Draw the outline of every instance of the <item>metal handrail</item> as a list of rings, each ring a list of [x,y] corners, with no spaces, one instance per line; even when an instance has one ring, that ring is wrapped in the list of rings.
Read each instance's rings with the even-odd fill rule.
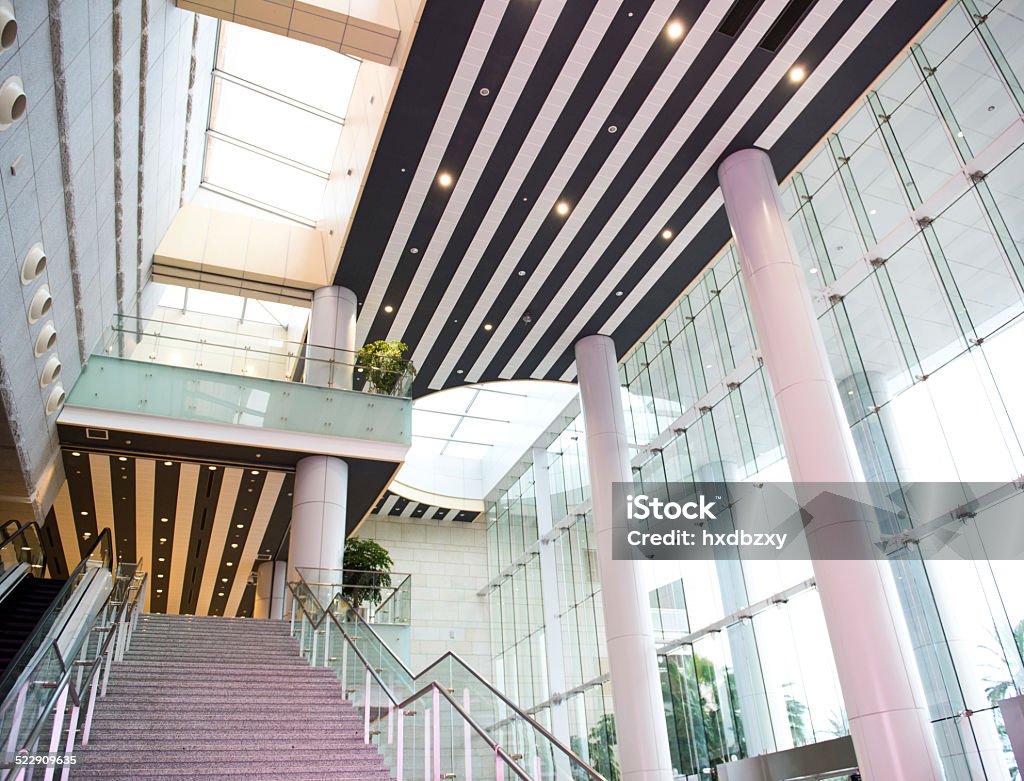
[[[293,583],[286,583],[293,596],[293,605],[297,605],[315,629],[328,615],[367,671],[374,679],[391,702],[393,708],[400,710],[417,701],[429,692],[434,692],[447,699],[466,722],[502,760],[506,762],[515,774],[524,781],[534,781],[517,765],[515,761],[462,707],[457,704],[445,687],[436,681],[432,681],[410,696],[400,701],[388,685],[384,681],[377,670],[366,658],[335,616],[327,610],[323,612],[319,621],[314,620],[296,593]]]
[[[542,725],[529,715],[454,651],[448,650],[435,660],[424,667],[419,674],[413,674],[400,658],[392,654],[393,660],[405,670],[414,680],[420,677],[450,658],[456,661],[506,706],[510,710],[518,716],[526,721],[555,746],[569,757],[580,763],[586,771],[590,770],[586,762],[556,737]],[[354,610],[350,612],[376,636],[375,632],[372,627],[358,612]],[[591,770],[591,778],[604,780],[602,776]],[[378,639],[386,649],[387,645],[378,636]]]
[[[448,659],[453,659],[457,662],[510,710],[532,727],[569,759],[575,762],[593,781],[606,781],[605,777],[596,772],[580,757],[532,717],[527,714],[515,703],[463,659],[454,651],[449,650],[423,668],[419,674],[414,674],[402,660],[393,654],[387,644],[381,640],[372,627],[358,612],[350,608],[349,611],[357,618],[388,652],[391,659],[414,681],[421,677]],[[323,613],[320,620],[313,627],[315,631],[329,614],[336,625],[359,655],[363,658],[339,620],[330,610],[323,609],[312,590],[308,591]],[[309,615],[301,601],[296,599],[305,614]],[[308,587],[301,573],[297,573],[301,581]],[[294,594],[293,584],[287,584]],[[337,592],[335,599],[341,595]]]

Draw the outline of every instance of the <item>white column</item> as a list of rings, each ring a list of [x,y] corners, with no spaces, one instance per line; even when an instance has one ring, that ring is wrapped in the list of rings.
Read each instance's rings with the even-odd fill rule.
[[[346,533],[348,466],[343,459],[325,456],[308,456],[297,462],[289,543],[288,576],[290,580],[297,580],[297,568],[341,569]],[[329,593],[318,596],[330,598]]]
[[[352,388],[352,375],[356,352],[355,341],[356,330],[357,296],[350,290],[336,286],[318,288],[313,295],[308,338],[309,346],[305,368],[305,383],[320,386],[347,389]]]
[[[613,342],[609,337],[600,335],[581,338],[574,347],[584,421],[594,521],[596,531],[602,602],[622,781],[671,781],[672,771],[648,591],[640,562],[612,559],[615,519],[612,504],[613,483],[632,483],[627,437]]]
[[[792,478],[795,483],[861,483],[864,479],[790,232],[781,208],[777,181],[767,153],[750,148],[730,155],[717,171],[726,207],[737,246],[755,327],[777,407]],[[851,561],[814,561],[814,569],[862,775],[868,781],[927,781],[944,777],[889,564],[865,558]],[[820,545],[844,544],[871,550],[866,527],[848,523],[820,523],[817,518],[815,532],[808,537],[812,552]]]
[[[287,566],[284,562],[276,561],[264,561],[259,564],[256,573],[257,578],[253,617],[260,619],[282,619],[285,594],[286,589],[285,582]]]

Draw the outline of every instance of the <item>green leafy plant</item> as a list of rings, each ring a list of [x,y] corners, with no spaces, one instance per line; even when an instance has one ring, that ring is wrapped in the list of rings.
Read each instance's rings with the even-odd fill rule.
[[[409,346],[401,341],[390,341],[378,340],[364,345],[357,354],[356,365],[366,373],[367,381],[373,391],[387,395],[394,395],[401,390],[405,380],[414,377],[416,372],[412,363],[404,358]]]
[[[343,560],[344,573],[342,595],[352,608],[357,609],[364,604],[379,605],[384,596],[383,590],[391,587],[390,571],[394,563],[387,550],[373,540],[351,537],[346,542]]]

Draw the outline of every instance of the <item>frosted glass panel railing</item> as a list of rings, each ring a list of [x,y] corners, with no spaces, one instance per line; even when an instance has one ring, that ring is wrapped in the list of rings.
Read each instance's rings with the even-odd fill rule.
[[[408,445],[411,429],[411,403],[408,399],[188,368],[147,363],[95,354],[83,370],[68,399],[68,405],[158,416],[183,420],[247,426],[262,429],[318,434]]]
[[[362,359],[351,351],[271,338],[250,333],[219,330],[185,323],[120,316],[109,327],[97,352],[109,356],[156,364],[198,369],[248,377],[295,381],[332,388],[355,390],[382,395],[408,397],[414,373],[410,361],[388,355],[378,355]]]

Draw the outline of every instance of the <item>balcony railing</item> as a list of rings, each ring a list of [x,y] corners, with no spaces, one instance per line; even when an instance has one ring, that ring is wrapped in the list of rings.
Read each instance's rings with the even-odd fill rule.
[[[403,359],[387,358],[364,361],[351,351],[165,321],[125,316],[118,316],[106,331],[99,352],[106,355],[149,363],[281,381],[293,381],[314,386],[356,391],[403,398],[408,398],[414,374],[411,363]]]

